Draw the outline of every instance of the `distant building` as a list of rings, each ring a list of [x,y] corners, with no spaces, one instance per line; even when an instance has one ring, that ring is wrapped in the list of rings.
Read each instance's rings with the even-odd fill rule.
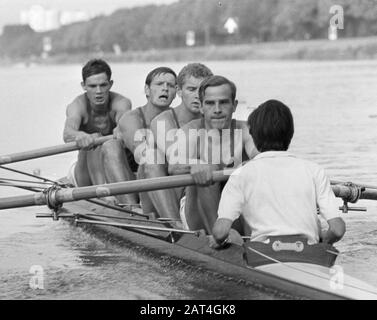
[[[59,14],[57,10],[46,9],[39,5],[33,5],[30,9],[26,11],[22,11],[20,15],[21,24],[25,24],[30,26],[34,31],[41,32],[59,28],[60,27]]]
[[[20,14],[20,20],[21,24],[25,25],[29,25],[34,31],[39,32],[43,32],[55,29],[57,29],[63,25],[65,25],[77,22],[89,20],[91,18],[87,12],[81,11],[60,11],[53,9],[47,9],[39,5],[34,5],[28,10],[22,11]]]

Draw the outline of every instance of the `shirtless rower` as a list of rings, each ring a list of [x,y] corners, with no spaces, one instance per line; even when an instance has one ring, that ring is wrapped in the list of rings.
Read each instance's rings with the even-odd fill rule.
[[[143,106],[135,109],[129,112],[120,119],[119,124],[119,133],[125,145],[134,155],[136,161],[139,165],[137,176],[140,179],[145,178],[145,154],[148,147],[149,138],[154,136],[150,130],[150,126],[152,119],[162,112],[169,109],[169,107],[176,95],[176,81],[177,77],[175,73],[172,69],[165,67],[160,67],[153,70],[147,75],[144,89],[147,99],[147,103]],[[144,213],[149,213],[153,212],[153,208],[146,193],[141,193],[140,196],[142,207]],[[150,151],[154,149],[154,141],[150,147]],[[177,216],[168,216],[168,218],[177,218]],[[113,177],[113,182],[120,181]]]
[[[95,138],[102,136],[113,134],[118,122],[123,114],[131,109],[131,101],[127,98],[115,92],[110,91],[113,84],[111,77],[112,73],[110,66],[104,61],[100,59],[92,59],[86,63],[82,70],[82,81],[81,85],[85,93],[78,96],[67,106],[65,126],[63,136],[65,142],[75,141],[80,148],[76,164],[71,168],[70,177],[71,182],[77,186],[85,186],[103,184],[109,181],[109,169],[113,164],[119,162],[119,154],[125,154],[122,145],[115,140],[110,140],[104,143],[102,146],[94,147]],[[126,159],[124,163],[127,180],[134,179],[132,171],[129,167]],[[138,199],[133,195],[119,196],[125,202],[135,203]]]
[[[323,235],[323,242],[331,244],[341,239],[345,232],[345,224],[339,213],[335,197],[330,185],[330,181],[321,167],[310,161],[299,159],[287,151],[294,132],[293,117],[288,107],[278,100],[268,100],[251,113],[248,119],[251,135],[257,148],[260,152],[253,161],[238,169],[231,175],[222,195],[218,212],[218,218],[213,229],[213,235],[219,247],[225,244],[233,221],[242,215],[251,229],[251,241],[265,242],[269,236],[284,236],[301,235],[308,239],[311,244],[319,243],[322,232],[319,227],[317,208],[323,217],[328,223],[328,229]]]
[[[212,183],[213,171],[240,165],[244,161],[252,158],[257,154],[252,140],[248,132],[246,121],[239,121],[231,118],[237,107],[236,92],[236,87],[233,82],[221,76],[212,76],[201,83],[199,90],[199,95],[203,117],[190,122],[177,131],[178,140],[175,148],[170,151],[169,174],[181,174],[190,173],[197,184],[186,188],[186,198],[181,217],[184,223],[190,230],[204,229],[210,234],[217,217],[217,210],[223,185],[219,183]],[[176,164],[172,161],[174,156]]]
[[[166,134],[168,133],[170,137],[174,137],[175,131],[185,124],[193,120],[201,117],[200,108],[200,102],[198,92],[200,84],[205,78],[212,76],[212,72],[204,65],[200,63],[191,63],[183,67],[178,75],[177,80],[178,87],[177,92],[182,101],[181,104],[176,107],[163,112],[154,118],[151,123],[151,129],[153,133],[157,147],[157,151],[162,154],[161,158],[164,159],[164,163],[145,164],[145,177],[150,178],[159,177],[168,175],[168,168],[167,163],[170,159],[166,158],[166,152],[175,140],[168,140]],[[164,189],[153,191],[147,193],[153,207],[153,211],[157,212],[159,216],[175,216],[179,211],[179,203],[182,196],[183,188],[177,188],[175,189]],[[163,131],[159,131],[159,128],[163,128]]]

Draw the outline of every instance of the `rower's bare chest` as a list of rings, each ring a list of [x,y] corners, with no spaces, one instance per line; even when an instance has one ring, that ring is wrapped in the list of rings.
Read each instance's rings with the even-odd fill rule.
[[[99,112],[93,111],[90,111],[86,112],[83,120],[83,124],[85,125],[90,124],[94,125],[98,127],[102,127],[107,126],[112,119],[113,117],[113,112],[111,111]]]
[[[94,110],[86,110],[88,111],[84,114],[82,123],[80,126],[80,130],[89,133],[101,133],[102,135],[106,135],[111,134],[116,125],[111,115],[111,111],[104,110],[99,112]]]
[[[226,132],[220,135],[210,135],[206,134],[198,136],[197,151],[198,158],[213,164],[223,164],[227,165],[235,161],[239,158],[242,163],[242,156],[243,146],[242,135],[237,134],[237,130],[236,129],[233,135]]]

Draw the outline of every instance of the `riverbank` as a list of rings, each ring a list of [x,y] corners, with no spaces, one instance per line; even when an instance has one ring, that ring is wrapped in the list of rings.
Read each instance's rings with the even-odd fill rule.
[[[160,50],[154,49],[142,51],[129,51],[119,54],[98,52],[75,54],[64,54],[56,55],[45,58],[37,57],[33,57],[25,61],[14,61],[10,59],[1,61],[6,64],[21,63],[30,64],[34,63],[41,64],[58,64],[79,63],[93,57],[101,57],[106,59],[110,62],[140,62],[205,61],[240,60],[360,60],[377,59],[377,37],[368,37],[364,38],[350,38],[331,41],[326,39],[299,41],[273,42],[246,44],[239,45],[213,46],[185,48],[179,48]]]

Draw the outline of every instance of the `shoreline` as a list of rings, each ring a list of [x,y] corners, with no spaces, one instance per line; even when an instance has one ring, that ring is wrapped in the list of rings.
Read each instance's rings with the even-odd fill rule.
[[[20,59],[0,58],[0,62],[4,65],[23,64],[27,65],[32,64],[62,64],[81,63],[86,60],[92,58],[103,58],[107,60],[111,63],[116,62],[155,62],[208,61],[247,60],[360,60],[370,60],[377,59],[377,36],[373,37],[340,39],[332,41],[326,39],[278,42],[269,42],[246,44],[217,46],[213,45],[204,47],[179,48],[165,49],[159,50],[155,49],[151,49],[143,51],[129,51],[118,54],[98,51],[89,53],[53,55],[49,57],[31,57],[27,59]]]

